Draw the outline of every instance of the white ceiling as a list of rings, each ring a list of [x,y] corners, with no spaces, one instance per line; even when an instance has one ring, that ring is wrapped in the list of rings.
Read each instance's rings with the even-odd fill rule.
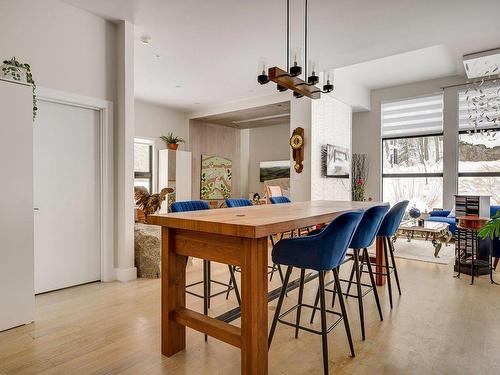
[[[259,86],[256,80],[258,58],[266,57],[269,65],[285,66],[285,0],[182,0],[62,0],[112,20],[126,19],[136,24],[136,97],[161,103],[187,111],[203,106],[275,93],[274,85]],[[333,0],[310,0],[309,5],[309,56],[318,60],[322,68],[337,68],[356,65],[345,70],[357,84],[369,88],[377,88],[450,75],[457,73],[463,74],[462,55],[500,46],[500,28],[498,24],[500,1],[496,0]],[[302,45],[303,0],[292,0],[292,46]],[[151,35],[151,44],[146,46],[140,43],[140,35]]]

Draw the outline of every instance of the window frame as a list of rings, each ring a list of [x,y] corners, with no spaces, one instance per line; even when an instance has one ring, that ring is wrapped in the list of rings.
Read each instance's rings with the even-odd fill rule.
[[[460,161],[457,156],[457,186],[456,191],[459,192],[459,179],[462,177],[500,177],[500,170],[497,172],[460,172]],[[457,144],[457,152],[459,152],[458,148],[459,148],[460,135],[464,134],[468,134],[472,129],[463,129],[458,131]],[[492,130],[497,133],[496,137],[500,137],[500,127],[485,127],[479,129],[484,130]]]
[[[442,136],[444,139],[444,134],[433,133],[428,135],[417,135],[402,137],[403,136],[395,137],[382,138],[381,145],[381,171],[382,169],[381,178],[381,187],[382,197],[384,196],[383,191],[383,178],[426,178],[439,177],[444,178],[444,172],[413,173],[384,173],[383,152],[383,142],[387,140],[409,139],[414,138],[423,138],[427,137]]]
[[[153,186],[153,145],[151,142],[147,142],[142,140],[135,139],[134,141],[134,146],[136,145],[135,144],[139,144],[148,146],[149,154],[149,172],[142,172],[134,171],[134,186],[135,184],[135,179],[148,179],[149,183],[149,193],[153,195],[153,190],[152,192]],[[135,156],[135,150],[134,152],[134,158]]]
[[[386,100],[381,102],[380,107],[381,111],[380,126],[381,130],[380,145],[380,161],[381,165],[380,182],[380,188],[382,200],[384,200],[384,178],[442,178],[444,184],[444,164],[442,172],[416,173],[384,173],[384,141],[405,139],[422,138],[439,136],[443,137],[443,144],[444,142],[444,93],[432,93],[430,94],[407,98],[400,98],[392,100]],[[440,132],[431,132],[419,134],[415,134],[391,136],[383,137],[383,105],[388,103],[408,100],[429,97],[438,95],[442,95],[442,100],[443,102],[441,111],[442,121],[442,128]],[[441,193],[444,200],[444,188]],[[444,156],[444,149],[443,154]]]

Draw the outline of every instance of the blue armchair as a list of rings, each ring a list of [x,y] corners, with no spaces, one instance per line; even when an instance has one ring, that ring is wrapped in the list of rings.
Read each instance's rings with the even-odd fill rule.
[[[455,235],[456,229],[455,215],[450,213],[452,212],[448,210],[434,210],[429,213],[430,217],[426,221],[448,223],[449,225],[449,229],[452,234]]]

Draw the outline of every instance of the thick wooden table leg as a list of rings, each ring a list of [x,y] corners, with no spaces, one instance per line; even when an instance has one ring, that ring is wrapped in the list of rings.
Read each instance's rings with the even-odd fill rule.
[[[174,230],[166,227],[162,227],[162,252],[161,311],[161,322],[162,326],[161,331],[162,349],[162,353],[167,356],[171,356],[180,351],[185,349],[186,337],[186,331],[185,327],[174,320],[174,311],[185,307],[186,263],[186,257],[176,254],[174,248],[172,239]]]
[[[267,263],[268,255],[267,238],[247,239],[243,250],[241,273],[241,333],[242,337],[241,358],[241,374],[246,375],[264,375],[268,373],[268,346],[267,342],[268,322],[268,308],[267,295],[268,291],[267,272]]]
[[[376,240],[376,273],[377,271],[376,278],[376,283],[379,287],[380,286],[384,285],[386,277],[381,274],[381,273],[386,271],[384,265],[385,267],[385,260],[383,254],[383,237],[378,237],[377,235]]]

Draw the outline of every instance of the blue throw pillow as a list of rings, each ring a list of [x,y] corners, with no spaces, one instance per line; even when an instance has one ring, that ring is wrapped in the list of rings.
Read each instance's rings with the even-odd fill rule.
[[[450,213],[449,213],[447,217],[450,218],[455,218],[455,207],[453,207],[453,208]]]

